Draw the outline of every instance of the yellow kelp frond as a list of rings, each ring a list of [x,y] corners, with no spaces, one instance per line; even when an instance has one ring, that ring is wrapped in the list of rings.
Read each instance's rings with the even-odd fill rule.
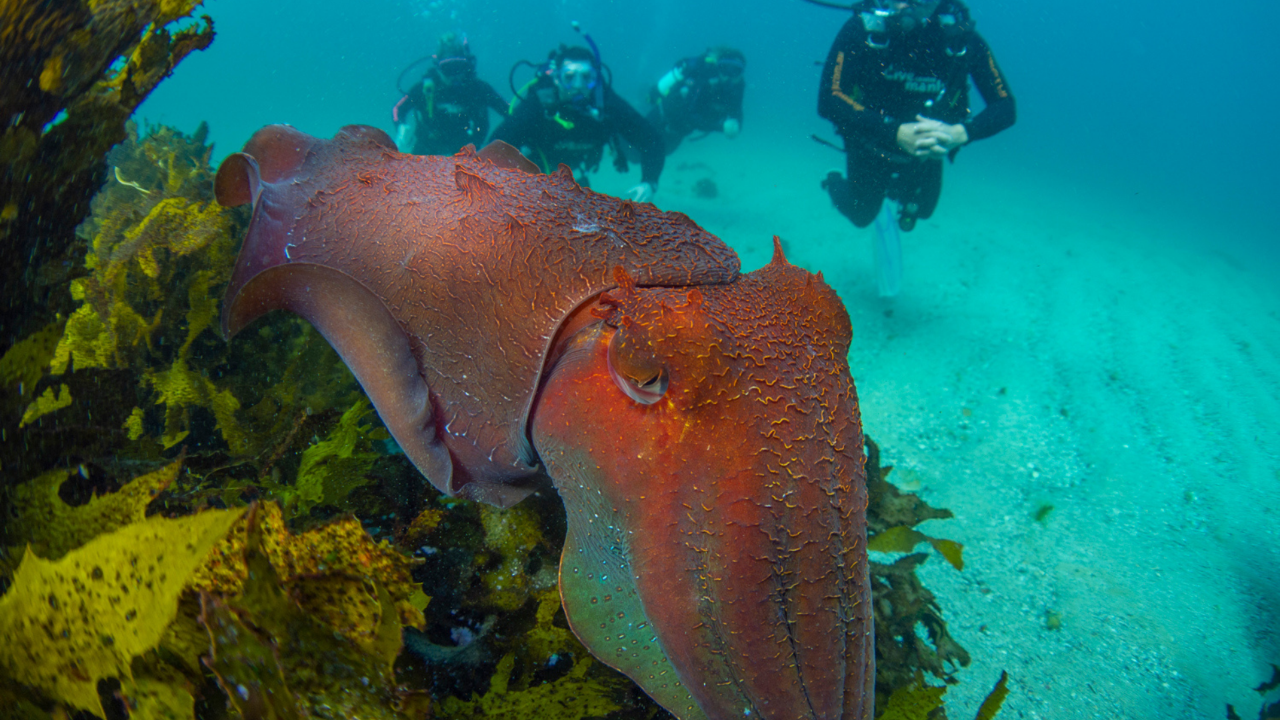
[[[1008,677],[1007,672],[1002,671],[1001,676],[997,683],[981,705],[974,720],[993,720],[1001,708],[1003,703],[1009,692],[1007,685]]]
[[[919,580],[915,569],[930,556],[918,553],[906,555],[889,564],[870,561],[870,570],[876,633],[876,694],[878,707],[885,707],[891,696],[906,687],[918,685],[915,678],[923,671],[947,682],[954,682],[955,670],[970,663],[969,653],[951,637],[935,597]],[[914,526],[926,520],[952,517],[951,511],[931,507],[916,495],[901,491],[885,479],[893,468],[880,465],[878,446],[866,436],[866,470],[869,504],[867,512],[868,551],[911,553],[920,542],[929,542],[950,563],[958,569],[963,567],[962,546],[954,541],[935,539],[915,530]]]
[[[247,708],[256,708],[253,714],[277,718],[336,717],[403,719],[395,709],[396,681],[392,665],[401,648],[402,625],[391,593],[375,574],[380,563],[365,550],[348,556],[356,534],[364,535],[357,522],[341,523],[295,537],[284,531],[279,511],[268,511],[269,504],[246,518],[242,560],[246,571],[241,594],[229,602],[204,592],[202,622],[207,627],[213,652],[210,664],[232,705],[244,715]],[[298,576],[298,570],[319,571],[319,575]],[[332,558],[336,566],[331,568],[319,558]]]
[[[188,433],[189,418],[187,410],[192,407],[203,407],[209,409],[217,420],[217,426],[228,446],[235,453],[245,452],[247,445],[246,435],[236,420],[236,412],[240,407],[239,401],[227,390],[220,390],[209,378],[190,369],[185,360],[179,359],[165,371],[145,373],[144,378],[158,395],[156,404],[165,406],[165,431],[161,438],[162,445],[167,449],[182,441]]]
[[[186,720],[195,717],[195,699],[191,693],[192,682],[174,668],[160,663],[144,663],[139,660],[134,662],[133,678],[122,678],[120,694],[129,705],[130,720]]]
[[[900,688],[894,691],[882,713],[878,716],[878,720],[929,720],[931,712],[942,706],[943,702],[942,698],[947,690],[946,686],[929,686],[924,681],[922,673],[917,672],[915,680],[912,684]]]
[[[369,482],[366,476],[379,456],[371,443],[388,439],[390,435],[382,428],[375,428],[371,421],[372,409],[367,399],[362,396],[343,413],[338,423],[323,440],[309,447],[303,454],[289,508],[292,515],[306,515],[314,506],[323,504],[341,507],[349,492]]]
[[[97,693],[97,681],[108,677],[129,677],[132,659],[156,647],[177,612],[179,596],[190,577],[214,545],[226,535],[243,510],[211,511],[175,520],[156,517],[101,536],[57,561],[43,560],[28,550],[7,594],[0,598],[0,669],[19,682],[41,690],[72,707],[104,715]]]
[[[135,407],[131,412],[123,425],[129,440],[135,441],[142,437],[145,431],[143,426],[144,414],[141,408]]]
[[[73,400],[70,394],[69,388],[65,383],[60,385],[59,392],[55,395],[53,387],[49,387],[34,401],[28,405],[19,424],[20,428],[31,424],[41,417],[48,414],[64,408],[70,406]]]
[[[557,586],[538,592],[538,605],[536,613],[536,624],[525,636],[523,643],[528,654],[528,660],[538,666],[545,665],[549,659],[558,654],[570,654],[578,658],[587,657],[587,652],[575,635],[567,627],[561,627],[554,622],[561,609],[561,600]]]
[[[254,518],[260,537],[261,553],[271,565],[283,585],[300,587],[317,578],[343,578],[355,587],[374,582],[383,587],[392,599],[399,623],[420,628],[424,622],[420,608],[415,608],[413,598],[422,590],[411,578],[411,568],[418,563],[393,549],[386,541],[377,544],[354,517],[346,517],[296,535],[287,530],[282,510],[273,502],[259,505]],[[192,582],[192,588],[231,596],[241,594],[247,571],[245,560],[248,526],[243,523],[211,554],[211,562],[197,573]],[[314,589],[299,589],[297,594],[316,597],[316,603],[310,606],[321,620],[337,630],[348,623],[341,616],[348,609],[326,602],[324,587],[329,588],[328,597],[333,599],[332,583],[326,580]]]
[[[8,349],[0,359],[0,387],[11,388],[17,391],[20,385],[23,393],[31,391],[44,374],[53,356],[59,340],[63,333],[64,322],[58,321],[53,323],[21,340]]]
[[[92,498],[87,504],[71,507],[59,498],[59,488],[75,470],[56,470],[45,473],[28,482],[10,489],[10,504],[15,516],[9,519],[4,529],[6,543],[12,545],[25,543],[41,558],[55,559],[101,535],[143,520],[147,505],[176,478],[182,461],[176,461],[153,472],[137,477],[113,493]]]
[[[12,291],[8,308],[15,317],[33,318],[34,328],[49,322],[61,303],[50,303],[46,288],[65,283],[76,271],[80,251],[73,232],[86,213],[104,170],[103,157],[126,137],[125,125],[132,112],[189,52],[206,47],[214,37],[211,21],[198,21],[171,32],[165,26],[190,12],[200,3],[193,0],[98,0],[76,3],[52,3],[41,0],[5,0],[0,11],[0,68],[0,106],[5,108],[6,123],[0,131],[0,165],[13,180],[0,189],[0,247],[6,248],[7,259],[23,258],[25,262],[7,262],[0,267],[0,286]],[[32,269],[30,263],[50,282],[24,282],[21,277]]]
[[[434,716],[443,720],[458,720],[502,717],[519,718],[556,718],[560,720],[578,720],[589,717],[602,717],[622,708],[615,700],[624,681],[610,678],[594,679],[587,676],[594,663],[588,658],[579,659],[566,675],[552,682],[538,684],[524,689],[514,689],[510,687],[515,665],[515,655],[508,653],[499,663],[490,681],[489,691],[483,697],[473,697],[469,702],[447,696]]]
[[[478,507],[484,531],[485,546],[496,554],[498,563],[482,574],[483,581],[489,592],[488,603],[501,610],[513,611],[521,607],[529,597],[532,579],[526,571],[532,551],[542,541],[541,522],[529,504],[518,504],[506,510],[483,504]]]
[[[445,516],[445,512],[437,508],[428,507],[422,510],[407,527],[398,542],[401,546],[412,549],[419,547],[425,542],[430,534],[435,531]]]
[[[896,526],[885,530],[869,539],[867,547],[869,551],[892,553],[911,553],[916,545],[923,542],[928,542],[951,564],[958,570],[963,570],[962,545],[952,540],[936,539],[906,526]]]

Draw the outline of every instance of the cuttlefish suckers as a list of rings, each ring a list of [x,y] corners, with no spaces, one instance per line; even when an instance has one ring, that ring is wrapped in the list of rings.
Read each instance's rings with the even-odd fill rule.
[[[569,530],[559,572],[562,599],[571,628],[595,656],[626,674],[679,718],[871,718],[873,702],[873,634],[865,543],[866,496],[858,403],[846,359],[851,333],[846,310],[821,277],[789,264],[776,244],[773,263],[743,276],[733,250],[685,217],[579,188],[566,168],[546,176],[507,145],[447,158],[405,156],[376,128],[347,127],[331,140],[319,140],[282,125],[264,128],[218,170],[217,193],[222,204],[254,203],[253,219],[224,303],[223,325],[229,335],[271,309],[289,309],[314,323],[352,369],[406,454],[433,484],[445,492],[508,507],[547,475],[564,498]]]

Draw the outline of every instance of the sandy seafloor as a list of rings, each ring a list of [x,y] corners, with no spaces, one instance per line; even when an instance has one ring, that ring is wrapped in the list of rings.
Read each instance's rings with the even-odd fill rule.
[[[947,696],[950,718],[970,718],[1004,669],[1012,688],[1001,718],[1224,718],[1228,702],[1246,719],[1256,718],[1262,697],[1254,690],[1280,661],[1280,299],[1274,269],[1216,249],[1228,227],[1145,210],[1118,193],[1035,176],[1007,177],[983,165],[979,143],[949,168],[939,212],[903,237],[904,289],[894,300],[877,297],[870,230],[857,230],[832,208],[817,181],[843,158],[803,137],[749,137],[731,142],[719,137],[685,145],[669,159],[656,204],[685,213],[736,247],[747,271],[769,261],[772,233],[785,239],[790,261],[822,272],[847,304],[854,332],[849,361],[859,392],[865,431],[878,442],[896,483],[957,516],[924,524],[924,531],[964,543],[966,566],[958,573],[935,554],[920,570],[925,584],[937,594],[952,632],[974,659]],[[593,180],[595,189],[619,194],[637,180],[607,170]],[[695,198],[691,185],[704,176],[718,184],[719,198]],[[1042,522],[1033,515],[1046,503],[1054,508]]]

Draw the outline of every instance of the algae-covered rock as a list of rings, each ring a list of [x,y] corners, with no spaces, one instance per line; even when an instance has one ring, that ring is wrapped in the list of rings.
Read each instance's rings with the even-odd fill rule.
[[[131,660],[158,646],[166,628],[177,614],[178,600],[190,577],[240,516],[243,510],[211,511],[176,520],[152,518],[100,536],[56,561],[43,560],[28,550],[8,592],[0,600],[0,667],[14,680],[39,689],[69,706],[103,715],[96,682],[108,677],[129,677]]]
[[[0,133],[0,286],[6,289],[0,311],[0,348],[8,348],[21,336],[49,322],[58,309],[67,307],[62,288],[76,262],[75,229],[89,209],[89,201],[109,172],[103,159],[109,149],[125,138],[125,123],[134,110],[175,66],[192,51],[205,48],[214,39],[211,20],[171,31],[168,25],[191,14],[201,0],[106,0],[52,3],[39,0],[14,0],[0,4],[0,102],[6,122]]]

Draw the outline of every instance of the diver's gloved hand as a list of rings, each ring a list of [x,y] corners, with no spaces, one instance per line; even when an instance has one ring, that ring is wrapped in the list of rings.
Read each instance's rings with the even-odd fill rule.
[[[416,109],[411,109],[406,114],[404,118],[395,128],[395,143],[400,153],[412,153],[416,143],[417,130],[421,113]]]
[[[627,198],[640,203],[650,202],[656,190],[654,186],[647,182],[643,182],[627,191],[626,196]]]
[[[969,135],[965,131],[964,126],[952,126],[916,114],[917,123],[901,123],[897,130],[897,145],[907,154],[923,160],[942,158],[954,147],[958,147],[969,141]]]
[[[969,139],[964,124],[951,125],[918,114],[916,124],[927,130],[934,133],[938,144],[943,145],[948,151],[967,143]]]
[[[897,140],[899,147],[912,156],[923,159],[942,158],[953,149],[968,142],[967,132],[963,125],[951,125],[918,115],[916,123],[905,123],[899,126]]]
[[[724,121],[723,127],[723,131],[726,137],[733,138],[740,132],[740,124],[738,120],[734,118],[729,118]]]

